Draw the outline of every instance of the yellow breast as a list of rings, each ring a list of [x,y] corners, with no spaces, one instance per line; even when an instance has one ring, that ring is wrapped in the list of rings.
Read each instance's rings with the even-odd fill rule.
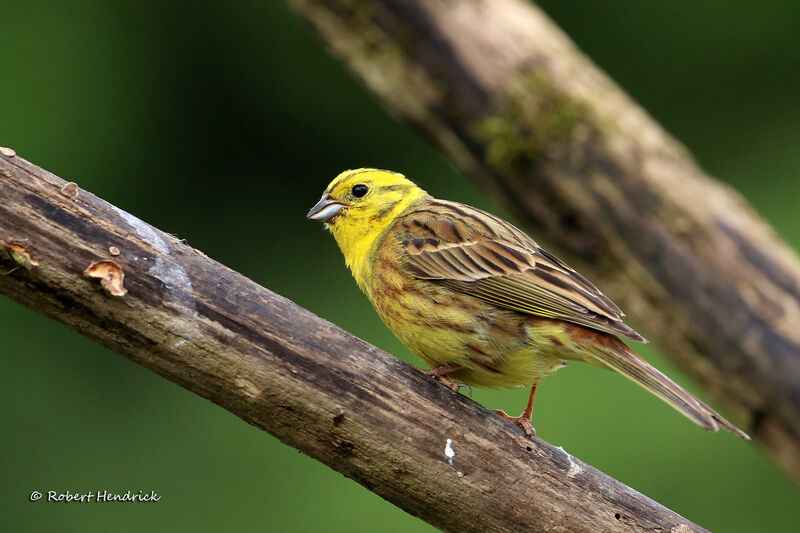
[[[369,295],[376,310],[390,330],[417,356],[431,367],[457,365],[463,366],[464,370],[451,374],[453,380],[471,385],[492,388],[526,386],[536,382],[562,365],[563,350],[554,350],[552,338],[560,338],[567,342],[563,329],[559,322],[522,315],[450,290],[432,281],[416,279],[402,269],[390,238],[377,251]]]

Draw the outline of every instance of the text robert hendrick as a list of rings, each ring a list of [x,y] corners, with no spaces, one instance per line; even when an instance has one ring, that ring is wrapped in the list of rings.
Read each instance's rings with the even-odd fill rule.
[[[158,502],[162,497],[154,491],[127,491],[123,493],[117,493],[104,490],[99,491],[87,492],[75,492],[67,491],[63,492],[53,491],[47,491],[45,501],[50,502],[77,502],[90,503],[94,502],[98,503],[111,502]],[[31,500],[34,500],[33,493]]]

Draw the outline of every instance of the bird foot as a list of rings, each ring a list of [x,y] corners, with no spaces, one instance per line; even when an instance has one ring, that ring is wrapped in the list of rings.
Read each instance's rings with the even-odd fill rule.
[[[433,377],[443,385],[451,390],[457,394],[462,388],[467,390],[466,391],[470,399],[472,396],[472,391],[470,386],[464,383],[455,382],[443,376],[439,377]]]
[[[469,385],[462,383],[455,382],[446,377],[447,374],[463,368],[459,366],[440,366],[435,368],[426,370],[422,370],[423,373],[437,381],[452,391],[458,393],[462,387],[466,390],[470,398],[472,397],[472,391]]]
[[[525,431],[526,435],[530,437],[536,435],[535,430],[532,425],[530,419],[524,414],[516,417],[508,415],[508,414],[501,410],[491,410],[495,413],[511,421],[520,427]]]

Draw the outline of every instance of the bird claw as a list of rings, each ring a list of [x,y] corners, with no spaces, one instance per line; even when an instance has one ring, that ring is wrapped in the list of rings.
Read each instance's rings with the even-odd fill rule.
[[[470,398],[472,398],[472,390],[470,386],[464,383],[455,382],[446,377],[447,373],[460,369],[462,367],[439,367],[427,370],[423,370],[423,373],[437,381],[452,391],[458,393],[461,388],[465,388]]]
[[[535,429],[533,427],[530,420],[524,415],[516,416],[516,417],[508,415],[508,414],[501,410],[491,410],[495,413],[511,421],[520,427],[524,430],[527,436],[531,437],[536,435]]]
[[[472,399],[472,391],[470,386],[464,383],[455,382],[443,376],[439,378],[438,377],[438,381],[451,390],[457,394],[462,388],[466,389],[468,396]]]

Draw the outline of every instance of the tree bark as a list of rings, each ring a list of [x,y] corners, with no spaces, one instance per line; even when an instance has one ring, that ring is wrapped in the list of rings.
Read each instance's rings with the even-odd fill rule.
[[[500,201],[537,236],[549,242],[632,315],[631,323],[707,390],[745,430],[755,437],[796,481],[800,480],[800,301],[800,261],[738,194],[702,173],[686,151],[578,50],[536,6],[520,0],[465,0],[457,2],[430,0],[289,0],[294,9],[314,27],[327,44],[395,115],[412,124],[439,145],[464,171],[496,194]]]
[[[412,514],[446,531],[706,531],[541,439],[526,439],[519,428],[424,376],[421,372],[212,260],[189,245],[20,158],[0,156],[0,292],[35,311],[52,318],[211,401],[353,479]]]

